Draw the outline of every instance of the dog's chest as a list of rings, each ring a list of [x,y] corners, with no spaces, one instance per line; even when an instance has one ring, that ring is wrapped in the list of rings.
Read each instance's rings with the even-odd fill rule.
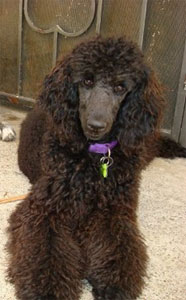
[[[74,220],[85,218],[91,214],[98,210],[109,210],[113,207],[119,205],[125,205],[131,197],[133,191],[137,189],[138,183],[137,185],[138,179],[123,171],[123,174],[117,170],[112,169],[109,174],[107,178],[103,178],[99,171],[94,167],[82,167],[70,172],[68,172],[74,175],[68,177],[62,182],[61,199],[60,203],[63,207],[63,210],[69,213]]]
[[[56,210],[61,212],[66,222],[76,224],[88,218],[97,211],[106,212],[104,211],[112,212],[113,208],[118,206],[123,207],[130,205],[133,206],[133,199],[138,197],[133,197],[133,193],[137,194],[139,178],[138,172],[136,172],[137,165],[136,161],[124,160],[122,154],[113,156],[114,162],[108,171],[108,175],[105,179],[100,172],[100,158],[96,156],[97,159],[92,162],[92,158],[87,157],[79,159],[69,158],[64,160],[63,168],[56,172],[59,174],[54,176],[54,183],[55,187],[51,192],[56,194],[54,196],[55,200]]]

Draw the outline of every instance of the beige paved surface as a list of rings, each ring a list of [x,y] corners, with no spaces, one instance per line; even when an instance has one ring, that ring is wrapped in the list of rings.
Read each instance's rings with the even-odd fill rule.
[[[147,285],[140,300],[182,300],[186,299],[186,160],[178,159],[171,161],[170,160],[156,159],[143,174],[141,186],[139,213],[139,221],[141,229],[146,239],[150,261],[149,263]],[[29,185],[25,177],[22,175],[17,166],[16,157],[18,139],[14,142],[10,143],[0,142],[0,198],[5,198],[26,193],[29,189]],[[7,261],[4,247],[6,240],[5,229],[7,225],[7,218],[18,203],[0,204],[0,300],[15,300],[14,291],[13,287],[5,281],[5,272]],[[3,109],[4,115],[4,119],[7,119],[13,125],[17,132],[19,131],[20,122],[25,114],[14,112],[9,112]],[[85,290],[81,300],[92,300],[91,293]]]

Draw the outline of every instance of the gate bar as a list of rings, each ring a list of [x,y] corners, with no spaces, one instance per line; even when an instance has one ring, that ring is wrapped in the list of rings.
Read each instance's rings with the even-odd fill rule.
[[[100,34],[101,28],[102,15],[103,7],[103,0],[98,0],[97,15],[96,29],[96,33],[99,34]]]
[[[186,39],[185,42],[185,46],[183,54],[182,64],[180,76],[179,81],[179,83],[177,95],[176,104],[173,122],[172,131],[172,137],[177,141],[179,141],[180,136],[181,132],[181,128],[184,115],[184,108],[186,104],[186,92],[184,89],[184,79],[186,72]]]
[[[22,42],[23,22],[23,0],[20,0],[19,3],[19,17],[18,34],[18,85],[17,92],[18,90],[18,95],[21,95],[22,91]]]
[[[144,0],[142,1],[141,12],[140,24],[139,31],[139,37],[138,44],[141,50],[142,50],[143,44],[144,34],[145,28],[146,16],[147,12],[147,8],[148,0]]]

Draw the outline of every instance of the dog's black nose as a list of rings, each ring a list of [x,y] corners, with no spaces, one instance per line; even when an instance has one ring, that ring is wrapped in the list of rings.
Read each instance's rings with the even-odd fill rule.
[[[87,127],[92,130],[103,131],[106,127],[106,123],[102,121],[94,120],[89,120],[87,123]]]

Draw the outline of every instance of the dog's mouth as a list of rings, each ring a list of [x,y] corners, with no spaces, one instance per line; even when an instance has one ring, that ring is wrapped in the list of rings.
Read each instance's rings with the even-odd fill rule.
[[[101,143],[105,143],[111,140],[109,139],[112,138],[111,135],[111,133],[106,131],[102,132],[93,132],[85,131],[84,134],[86,136],[87,140],[92,141],[99,141]]]
[[[86,134],[87,139],[90,140],[96,141],[101,140],[105,137],[103,135],[91,134]]]
[[[96,141],[104,139],[107,133],[108,132],[103,131],[105,132],[101,131],[88,131],[87,129],[84,133],[87,139],[90,140]]]

